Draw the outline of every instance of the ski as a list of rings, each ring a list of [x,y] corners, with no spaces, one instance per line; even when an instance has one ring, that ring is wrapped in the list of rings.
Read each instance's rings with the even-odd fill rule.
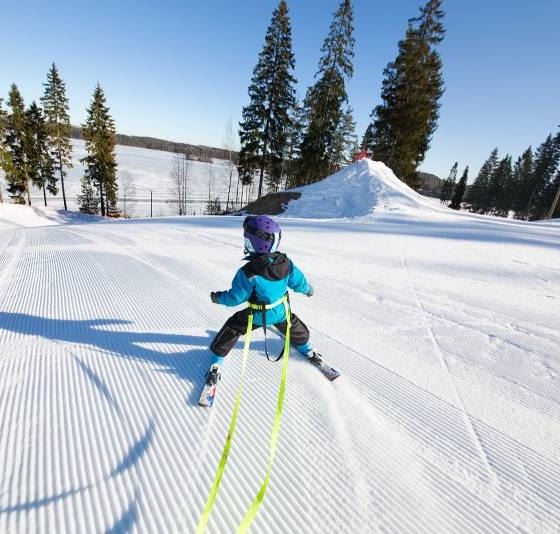
[[[206,381],[202,391],[200,397],[198,404],[201,406],[210,407],[213,405],[215,398],[217,387],[221,377],[220,378],[219,366],[213,364],[206,375]]]
[[[198,403],[200,406],[211,407],[213,405],[217,388],[217,384],[212,385],[205,385],[201,393],[200,398]]]
[[[321,357],[317,358],[315,357],[311,357],[307,359],[311,364],[318,368],[325,377],[331,381],[333,381],[340,376],[340,372],[335,369],[331,367],[323,361]]]

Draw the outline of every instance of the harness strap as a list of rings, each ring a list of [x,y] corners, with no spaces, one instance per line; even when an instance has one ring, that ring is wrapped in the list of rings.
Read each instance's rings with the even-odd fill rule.
[[[288,301],[289,303],[288,294],[287,292],[282,298],[270,304],[261,304],[248,302],[248,306],[250,310],[250,314],[252,314],[252,310],[257,310],[261,311],[262,317],[262,324],[264,335],[264,346],[265,354],[268,360],[274,362],[279,361],[282,357],[284,352],[281,352],[277,358],[273,359],[270,356],[267,349],[267,334],[266,311],[274,308],[282,304],[284,304],[286,310],[286,314],[291,313],[289,310],[289,306],[285,306]]]
[[[254,303],[248,302],[248,307],[255,310],[268,310],[276,307],[284,303],[288,298],[288,294],[286,293],[283,297],[272,303],[268,304]]]

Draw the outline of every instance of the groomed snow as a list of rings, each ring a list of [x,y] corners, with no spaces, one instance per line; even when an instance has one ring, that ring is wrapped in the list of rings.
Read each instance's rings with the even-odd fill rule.
[[[335,205],[322,213],[328,220],[282,217],[283,247],[315,286],[315,297],[292,296],[293,310],[309,325],[314,345],[343,376],[332,384],[298,356],[292,353],[278,450],[268,491],[251,532],[333,532],[450,533],[503,532],[557,533],[560,520],[560,239],[556,225],[536,225],[424,208],[385,176],[385,192],[372,190],[363,217],[338,219]],[[225,439],[241,368],[241,342],[227,358],[216,404],[210,411],[196,404],[209,359],[208,343],[232,311],[210,303],[209,292],[227,288],[241,261],[241,217],[183,217],[0,230],[0,532],[193,532],[205,503]],[[259,487],[268,462],[269,433],[274,415],[281,367],[265,360],[262,332],[256,330],[231,455],[207,531],[214,533],[234,532]],[[346,170],[360,177],[363,196],[380,178],[361,164]],[[271,334],[269,351],[277,355],[282,342]],[[337,191],[346,203],[354,186]]]
[[[72,223],[86,222],[90,222],[102,219],[99,217],[86,216],[74,211],[67,211],[41,206],[30,206],[17,205],[6,203],[0,203],[0,230],[19,228],[43,226],[49,226]]]

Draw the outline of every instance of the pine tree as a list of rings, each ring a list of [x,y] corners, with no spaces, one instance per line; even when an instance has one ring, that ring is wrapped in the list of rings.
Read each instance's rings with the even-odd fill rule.
[[[489,157],[482,166],[472,186],[470,186],[465,199],[471,206],[471,212],[486,213],[488,206],[488,190],[491,178],[498,164],[498,148],[495,148],[491,153]]]
[[[431,139],[437,127],[441,97],[444,91],[441,60],[436,48],[443,40],[445,32],[442,22],[445,13],[441,10],[442,0],[429,0],[420,11],[420,16],[409,20],[407,32],[404,39],[399,42],[399,52],[394,62],[390,62],[384,71],[385,78],[382,84],[381,96],[383,103],[375,107],[372,113],[373,137],[366,148],[372,155],[373,159],[384,162],[408,185],[417,186],[418,180],[416,170],[425,157],[430,145]]]
[[[295,187],[297,184],[297,171],[300,155],[300,148],[302,137],[303,115],[303,108],[297,100],[293,109],[289,127],[286,133],[287,139],[285,150],[283,165],[283,173],[285,181],[284,185],[284,189]]]
[[[304,102],[304,125],[305,131],[300,148],[301,156],[298,172],[299,185],[308,184],[323,178],[333,171],[334,151],[345,113],[344,106],[348,101],[345,82],[353,76],[352,59],[354,55],[353,18],[353,9],[351,0],[343,0],[335,14],[327,37],[321,49],[323,55],[319,63],[319,69],[315,76],[317,80],[313,86],[308,89]]]
[[[488,199],[489,207],[494,215],[503,217],[507,217],[513,202],[513,181],[514,179],[512,165],[512,156],[506,155],[500,162],[493,175],[490,181],[488,192]]]
[[[11,168],[11,159],[9,150],[5,143],[5,139],[6,131],[8,124],[8,116],[7,112],[3,109],[3,100],[4,99],[0,98],[0,170],[2,170],[6,173],[10,172]],[[0,202],[3,202],[1,187],[0,189]]]
[[[258,170],[260,174],[259,180],[258,197],[262,195],[265,172],[269,174],[272,182],[278,185],[281,175],[281,164],[287,140],[286,133],[290,126],[290,113],[295,104],[295,79],[293,75],[295,61],[292,49],[291,24],[286,0],[281,0],[278,6],[273,13],[271,22],[266,34],[264,46],[254,70],[249,92],[250,104],[243,108],[239,134],[241,147],[239,159],[239,172],[245,185],[252,182],[254,173]]]
[[[5,143],[9,154],[11,164],[6,172],[6,177],[9,195],[19,204],[26,204],[25,195],[27,196],[27,202],[31,205],[29,185],[28,154],[28,137],[26,134],[28,130],[26,117],[24,100],[15,84],[12,84],[9,95],[8,104],[11,111],[7,118]]]
[[[495,213],[497,198],[502,192],[506,178],[507,170],[508,165],[511,173],[511,157],[507,154],[495,167],[493,172],[490,176],[487,191],[487,204],[486,209],[491,213]]]
[[[464,194],[466,189],[466,185],[468,178],[468,172],[469,168],[468,165],[465,169],[463,174],[459,181],[454,190],[453,195],[451,202],[449,206],[452,209],[458,210],[460,209]]]
[[[528,189],[524,192],[526,203],[523,212],[526,217],[532,220],[539,218],[543,215],[541,204],[541,197],[550,181],[554,176],[560,160],[560,132],[554,138],[550,134],[545,141],[540,145],[536,152],[533,173],[528,185]]]
[[[440,194],[440,202],[444,204],[450,201],[454,191],[456,184],[457,175],[458,167],[458,162],[455,162],[450,171],[448,178],[444,180]]]
[[[91,215],[95,215],[99,214],[100,197],[90,177],[86,174],[84,174],[81,179],[81,194],[77,198],[80,212]]]
[[[361,148],[365,150],[368,154],[368,157],[371,153],[371,149],[374,143],[374,126],[372,122],[367,127],[361,142]]]
[[[27,129],[26,133],[27,137],[28,159],[29,178],[33,184],[35,186],[43,191],[44,201],[45,206],[47,206],[47,199],[46,195],[47,191],[51,194],[56,195],[58,191],[57,186],[57,180],[54,173],[54,164],[53,159],[49,150],[48,139],[48,131],[42,111],[34,101],[28,109],[26,113]]]
[[[352,109],[348,108],[344,113],[336,131],[333,142],[332,151],[329,161],[329,172],[336,172],[344,166],[352,162],[352,158],[355,153],[358,142],[357,137],[355,132],[356,124],[353,117]]]
[[[85,164],[85,176],[82,182],[82,193],[80,203],[89,195],[89,188],[92,184],[96,187],[99,198],[102,216],[117,216],[117,192],[118,188],[116,174],[117,165],[115,153],[115,126],[106,103],[105,94],[98,83],[93,94],[93,99],[90,107],[87,111],[88,115],[86,122],[82,128],[87,155],[79,161]]]
[[[53,63],[50,70],[47,75],[47,81],[44,85],[44,94],[41,99],[43,107],[49,135],[49,146],[53,157],[54,171],[60,178],[62,192],[64,205],[64,209],[67,210],[67,203],[65,189],[64,178],[67,173],[65,170],[72,167],[72,146],[70,140],[70,128],[69,107],[65,84],[60,77],[56,65]]]
[[[534,169],[533,170],[534,164],[532,147],[529,147],[517,161],[514,170],[514,176],[515,188],[514,197],[512,203],[512,208],[515,213],[514,218],[521,218],[524,216],[524,212],[529,194],[526,192],[529,191]]]

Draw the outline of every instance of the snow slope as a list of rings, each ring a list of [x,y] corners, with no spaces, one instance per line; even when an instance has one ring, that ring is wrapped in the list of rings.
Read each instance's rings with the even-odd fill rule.
[[[372,218],[372,223],[283,219],[284,248],[308,275],[317,292],[311,300],[295,294],[292,307],[309,324],[314,344],[344,376],[331,384],[297,355],[292,355],[278,451],[268,492],[251,532],[557,532],[560,521],[560,285],[558,229],[482,221],[456,216],[453,221],[392,212]],[[0,230],[0,532],[194,532],[211,484],[226,434],[240,372],[241,342],[228,357],[219,396],[212,411],[196,406],[200,385],[209,362],[208,343],[231,311],[210,303],[209,291],[227,288],[241,257],[240,217],[190,217]],[[264,358],[262,332],[256,333],[232,451],[207,532],[233,532],[259,487],[268,461],[269,435],[281,369]],[[281,341],[273,339],[272,353],[278,353]]]
[[[48,226],[72,223],[100,221],[101,217],[96,217],[86,216],[77,212],[58,210],[46,207],[27,206],[4,203],[0,203],[0,230],[29,227]]]

